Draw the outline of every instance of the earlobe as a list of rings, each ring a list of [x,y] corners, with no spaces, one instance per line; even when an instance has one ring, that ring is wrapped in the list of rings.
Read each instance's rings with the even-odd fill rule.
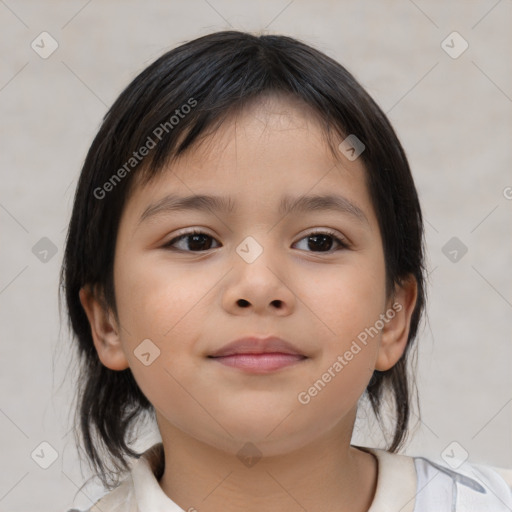
[[[379,351],[375,366],[375,370],[386,371],[393,367],[398,361],[404,352],[407,344],[410,328],[411,317],[416,304],[417,294],[417,283],[415,277],[411,276],[400,285],[396,286],[394,295],[388,302],[388,308],[385,314],[387,321],[383,327]]]
[[[128,362],[124,353],[119,333],[119,329],[110,310],[105,308],[96,292],[96,288],[92,290],[91,286],[87,285],[80,289],[79,296],[82,306],[88,318],[91,329],[91,333],[98,356],[103,365],[113,370],[123,370],[129,367]]]

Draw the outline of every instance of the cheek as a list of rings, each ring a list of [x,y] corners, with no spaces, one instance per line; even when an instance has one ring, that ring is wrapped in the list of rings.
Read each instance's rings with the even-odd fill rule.
[[[363,330],[373,325],[384,310],[386,302],[384,263],[377,258],[366,258],[366,261],[339,266],[335,269],[325,269],[325,276],[316,276],[310,280],[304,275],[301,287],[305,303],[312,313],[311,319],[318,327],[320,336],[332,343],[332,350],[340,350]]]
[[[210,276],[212,283],[208,283],[208,277],[204,273],[192,272],[179,266],[170,264],[160,257],[152,261],[141,257],[139,262],[130,262],[128,257],[125,261],[120,261],[117,270],[116,294],[118,298],[119,316],[126,329],[136,339],[152,338],[164,342],[184,325],[190,322],[190,318],[197,314],[201,302],[207,290],[214,286],[215,280]]]
[[[307,374],[301,394],[297,396],[297,401],[308,416],[322,417],[325,426],[334,427],[339,421],[358,401],[364,392],[373,373],[381,337],[381,330],[374,330],[382,312],[385,294],[382,284],[373,276],[353,273],[345,276],[340,276],[339,281],[329,282],[329,291],[325,288],[315,290],[316,298],[317,309],[320,319],[317,323],[323,334],[319,332],[318,339],[323,343],[318,362]]]
[[[194,353],[196,342],[201,336],[201,320],[207,313],[202,299],[205,293],[204,277],[194,273],[184,272],[163,263],[150,263],[146,262],[142,265],[119,265],[119,282],[115,289],[119,294],[119,311],[120,319],[124,327],[122,339],[124,350],[134,377],[140,389],[157,410],[165,411],[168,419],[186,430],[186,422],[182,419],[192,416],[199,422],[204,422],[200,409],[190,397],[190,393],[196,394],[197,359]],[[141,358],[143,340],[149,339],[152,343],[144,342],[148,348],[150,363],[146,366]]]
[[[197,343],[201,338],[202,332],[201,328],[209,311],[206,293],[213,288],[218,279],[216,275],[189,271],[161,260],[135,262],[127,257],[117,268],[116,294],[118,295],[119,314],[122,326],[122,341],[124,350],[134,377],[144,393],[156,407],[165,406],[171,395],[178,411],[191,399],[178,383],[190,386],[191,376],[198,373]],[[151,365],[145,366],[139,357],[148,351],[141,348],[149,346]]]
[[[385,308],[385,275],[383,262],[377,258],[367,261],[365,265],[347,265],[329,273],[329,279],[315,279],[315,285],[307,295],[307,304],[315,314],[310,317],[317,326],[318,340],[323,344],[319,364],[315,366],[314,372],[309,372],[306,382],[310,382],[310,387],[302,389],[306,395],[303,401],[316,412],[321,413],[324,406],[332,412],[332,421],[339,417],[340,411],[350,408],[359,398],[364,391],[372,375],[382,332],[374,328]]]

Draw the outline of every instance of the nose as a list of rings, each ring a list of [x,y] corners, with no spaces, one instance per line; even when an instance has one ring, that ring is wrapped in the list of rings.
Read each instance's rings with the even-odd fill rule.
[[[261,315],[268,314],[277,314],[281,316],[289,315],[295,307],[297,299],[290,286],[290,272],[286,270],[284,262],[280,263],[278,258],[271,258],[266,256],[270,251],[264,250],[260,256],[250,263],[235,255],[234,266],[228,277],[228,281],[224,288],[223,305],[226,310],[233,314],[245,314],[256,313]]]

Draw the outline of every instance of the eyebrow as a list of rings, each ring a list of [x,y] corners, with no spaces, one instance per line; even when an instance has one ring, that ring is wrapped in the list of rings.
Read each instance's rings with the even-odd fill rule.
[[[235,210],[236,205],[232,197],[214,196],[201,194],[197,195],[181,196],[169,194],[147,207],[139,218],[139,223],[156,216],[179,211],[191,211],[220,212],[226,214],[232,214]],[[314,211],[335,211],[348,214],[358,220],[370,224],[362,209],[344,197],[333,194],[314,195],[295,197],[287,195],[282,197],[278,211],[281,216],[293,213],[302,213]]]

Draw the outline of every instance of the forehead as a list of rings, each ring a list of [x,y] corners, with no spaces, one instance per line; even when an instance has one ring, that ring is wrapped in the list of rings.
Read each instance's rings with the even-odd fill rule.
[[[142,217],[149,207],[171,193],[179,196],[210,195],[227,197],[232,211],[239,213],[246,207],[257,205],[261,207],[282,212],[285,201],[290,206],[290,198],[308,195],[340,194],[356,203],[360,203],[361,211],[371,206],[366,188],[365,169],[361,159],[350,161],[341,153],[333,156],[319,115],[312,108],[295,98],[271,96],[260,98],[227,117],[215,131],[207,135],[182,155],[171,162],[146,184],[135,187],[128,208]]]

